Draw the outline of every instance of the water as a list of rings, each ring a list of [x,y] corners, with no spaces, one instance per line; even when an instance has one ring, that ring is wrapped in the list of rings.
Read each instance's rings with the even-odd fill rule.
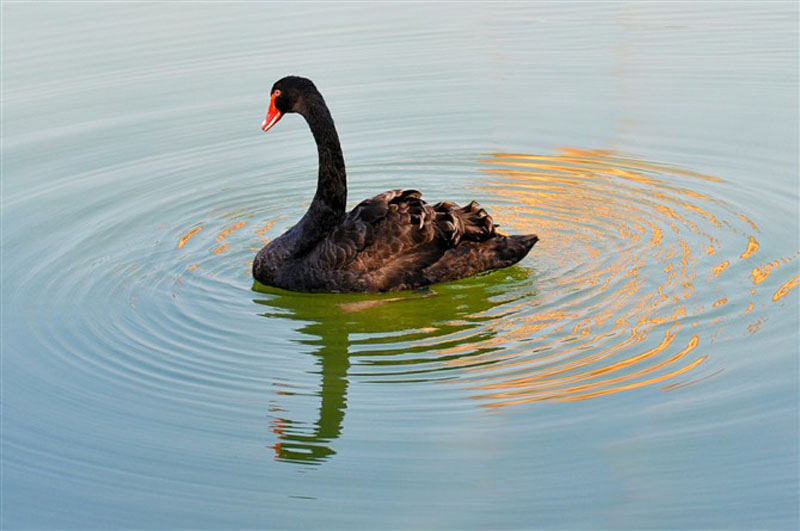
[[[798,527],[798,194],[797,7],[794,3],[442,4],[216,4],[3,3],[2,322],[2,527],[7,528],[753,528]],[[477,199],[508,232],[538,232],[542,241],[514,268],[416,293],[326,296],[253,289],[248,265],[258,248],[299,219],[313,194],[316,158],[312,138],[299,116],[287,117],[266,135],[259,131],[271,83],[290,72],[314,78],[333,110],[348,163],[351,203],[393,187],[418,187],[429,201]]]

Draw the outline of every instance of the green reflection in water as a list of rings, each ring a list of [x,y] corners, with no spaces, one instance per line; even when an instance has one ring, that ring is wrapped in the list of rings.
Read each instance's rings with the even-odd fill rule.
[[[254,283],[253,290],[265,296],[253,301],[268,308],[262,317],[290,319],[304,323],[298,331],[305,335],[300,343],[316,347],[314,354],[321,377],[319,416],[309,429],[303,423],[284,418],[275,419],[272,427],[279,440],[273,447],[278,460],[303,464],[320,464],[336,453],[331,444],[340,436],[347,406],[348,376],[351,366],[351,356],[358,356],[360,373],[370,383],[417,383],[458,378],[453,372],[468,365],[475,367],[488,362],[470,364],[469,358],[500,349],[480,345],[496,335],[489,324],[503,317],[502,311],[491,311],[503,304],[532,296],[532,278],[529,269],[519,266],[452,283],[435,285],[431,290],[372,295],[344,294],[328,295],[290,292]]]

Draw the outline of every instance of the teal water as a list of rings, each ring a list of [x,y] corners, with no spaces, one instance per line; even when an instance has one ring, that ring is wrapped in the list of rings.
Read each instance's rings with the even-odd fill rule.
[[[796,3],[640,3],[292,4],[262,3],[2,3],[2,525],[3,529],[662,528],[798,528],[798,9]],[[258,248],[297,221],[313,196],[317,160],[311,135],[299,116],[287,116],[266,135],[260,131],[272,82],[289,73],[311,77],[324,94],[338,126],[348,167],[350,204],[393,187],[417,187],[428,200],[479,201],[508,232],[537,232],[542,241],[514,268],[416,293],[374,296],[297,294],[268,288],[254,292],[248,265]]]

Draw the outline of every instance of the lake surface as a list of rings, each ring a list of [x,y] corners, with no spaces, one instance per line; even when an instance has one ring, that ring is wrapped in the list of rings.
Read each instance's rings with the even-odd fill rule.
[[[352,528],[794,528],[798,527],[798,9],[796,3],[614,3],[372,4],[257,3],[125,4],[2,3],[2,524],[3,529]],[[272,83],[288,73],[309,76],[326,96],[339,130],[349,174],[350,204],[393,187],[419,188],[430,202],[479,200],[506,232],[537,232],[542,241],[514,268],[424,291],[373,296],[300,294],[270,289],[255,292],[248,267],[256,251],[299,219],[314,193],[317,153],[302,118],[289,115],[266,135],[260,131]]]

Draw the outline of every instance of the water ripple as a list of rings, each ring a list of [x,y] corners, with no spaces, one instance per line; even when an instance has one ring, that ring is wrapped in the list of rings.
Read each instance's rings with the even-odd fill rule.
[[[710,379],[725,369],[724,364],[707,367],[706,346],[718,340],[756,333],[772,314],[785,308],[797,279],[785,265],[797,256],[767,256],[760,242],[761,231],[748,215],[722,200],[725,182],[717,177],[605,151],[568,149],[554,155],[495,153],[479,162],[472,192],[507,232],[538,232],[542,241],[518,267],[459,282],[435,286],[432,292],[373,295],[313,295],[270,289],[255,295],[249,289],[251,256],[302,214],[306,201],[294,183],[305,170],[288,160],[282,167],[284,177],[267,196],[252,194],[248,184],[259,177],[246,168],[238,186],[198,187],[212,170],[201,166],[224,147],[202,155],[196,150],[170,155],[170,168],[160,167],[161,157],[141,159],[113,169],[117,179],[104,185],[100,170],[72,180],[69,194],[81,194],[82,181],[98,189],[93,200],[72,212],[90,229],[70,240],[55,226],[49,235],[50,260],[32,260],[19,274],[19,287],[48,294],[50,323],[31,332],[54,357],[48,362],[53,371],[68,369],[168,403],[187,403],[216,414],[247,413],[253,400],[265,402],[277,442],[272,446],[281,460],[317,463],[336,453],[329,446],[341,430],[351,381],[368,385],[389,384],[410,387],[432,416],[474,405],[492,408],[542,401],[575,401],[652,387],[667,392]],[[415,174],[437,173],[432,195],[445,192],[450,181],[471,168],[458,157],[451,165],[420,160],[410,166]],[[292,421],[291,409],[312,409],[319,403],[316,422]],[[382,166],[380,185],[390,184],[394,170],[409,165],[391,161]],[[23,209],[38,196],[11,197],[10,208]],[[168,187],[149,187],[166,172],[177,177]],[[359,407],[379,407],[380,396],[368,394]],[[158,218],[167,205],[177,205],[168,224]],[[140,195],[135,209],[120,210],[132,193]],[[55,315],[75,306],[93,308],[89,313]],[[57,277],[46,273],[53,261],[65,264]],[[143,180],[123,177],[146,174],[157,165],[160,173]],[[311,364],[298,362],[298,352],[311,354]],[[401,399],[402,406],[414,411],[420,403]],[[86,277],[87,265],[100,272]],[[67,193],[58,187],[40,193]]]
[[[759,242],[761,231],[749,216],[714,195],[725,181],[713,176],[605,151],[566,149],[549,156],[497,153],[482,161],[483,179],[475,191],[500,225],[513,232],[538,232],[543,239],[528,259],[516,268],[434,288],[431,294],[388,294],[381,296],[296,294],[268,288],[256,302],[267,308],[262,317],[299,322],[300,343],[311,347],[321,366],[322,389],[285,390],[283,396],[319,396],[322,400],[318,424],[297,424],[282,414],[273,418],[273,430],[281,441],[274,446],[280,458],[300,460],[303,447],[312,461],[330,455],[317,446],[332,438],[316,434],[327,416],[343,416],[348,378],[368,384],[426,385],[421,391],[438,399],[428,384],[439,383],[465,390],[478,406],[493,408],[546,400],[563,401],[584,400],[653,386],[665,392],[715,377],[723,368],[702,369],[708,358],[705,347],[715,341],[753,334],[770,315],[785,308],[785,298],[798,279],[770,279],[771,273],[797,256],[766,257]],[[176,250],[192,246],[206,258],[186,270],[186,276],[231,267],[220,258],[233,249],[253,252],[300,215],[302,204],[288,212],[285,208],[245,209],[223,215],[209,227],[190,222],[175,238]],[[443,409],[451,393],[437,395]],[[265,211],[278,212],[281,219],[264,217]]]

